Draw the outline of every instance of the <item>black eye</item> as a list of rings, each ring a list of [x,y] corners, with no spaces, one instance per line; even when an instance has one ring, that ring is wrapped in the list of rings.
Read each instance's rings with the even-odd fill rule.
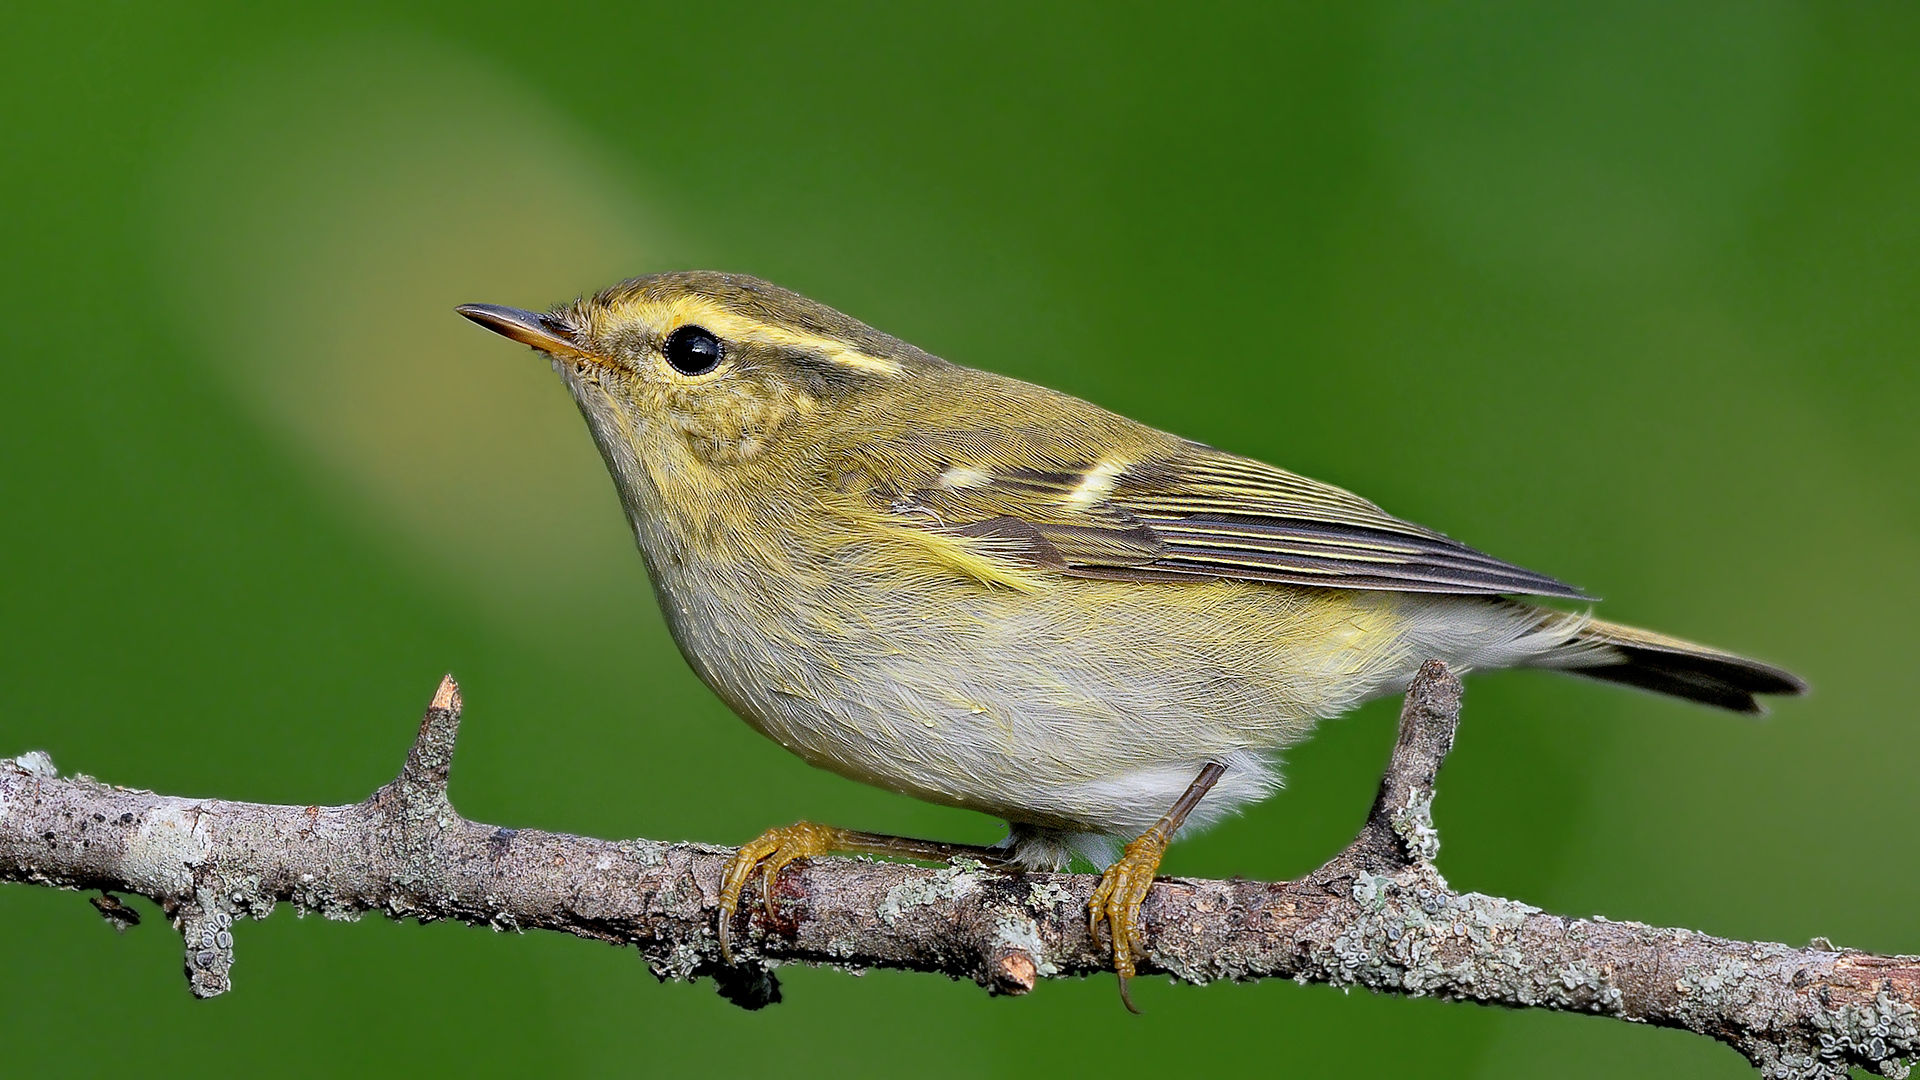
[[[712,333],[697,325],[686,325],[674,331],[667,339],[664,348],[665,358],[674,369],[686,375],[700,375],[710,372],[720,363],[722,356],[721,343]]]

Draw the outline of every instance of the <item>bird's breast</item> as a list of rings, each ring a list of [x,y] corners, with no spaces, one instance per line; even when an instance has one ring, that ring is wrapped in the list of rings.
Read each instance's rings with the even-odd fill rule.
[[[779,573],[677,563],[653,567],[660,597],[676,639],[697,673],[751,725],[808,761],[851,778],[935,801],[1037,823],[1083,826],[1115,809],[1085,805],[1130,775],[1187,768],[1232,754],[1266,755],[1305,736],[1315,719],[1340,712],[1401,675],[1400,620],[1388,595],[1203,581],[1143,584],[1049,576],[1033,591],[1017,591],[953,574],[882,572],[857,550],[813,562],[799,559]]]

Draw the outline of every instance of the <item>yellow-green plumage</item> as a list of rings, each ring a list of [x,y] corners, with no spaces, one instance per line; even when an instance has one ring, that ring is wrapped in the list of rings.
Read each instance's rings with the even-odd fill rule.
[[[1485,556],[1341,490],[1160,432],[1054,391],[947,363],[804,298],[742,275],[672,274],[634,280],[544,316],[474,307],[469,315],[548,352],[581,407],[620,490],[669,624],[691,665],[747,722],[812,763],[869,783],[1008,819],[1017,859],[1039,865],[1145,830],[1210,760],[1228,769],[1192,821],[1199,827],[1274,789],[1274,756],[1324,718],[1404,687],[1419,662],[1432,656],[1462,668],[1549,665],[1751,711],[1755,692],[1798,692],[1792,675],[1729,654],[1505,598],[1511,595],[1581,596],[1565,584]],[[718,343],[719,365],[693,375],[676,369],[666,342],[691,327]]]

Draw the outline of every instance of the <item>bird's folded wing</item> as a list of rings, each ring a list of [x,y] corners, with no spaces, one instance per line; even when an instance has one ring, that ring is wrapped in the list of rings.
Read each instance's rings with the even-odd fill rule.
[[[1587,599],[1581,591],[1557,580],[1498,560],[1423,527],[1405,522],[1345,490],[1195,443],[1172,440],[1131,453],[1075,454],[1067,442],[1029,434],[1012,445],[974,435],[922,435],[905,445],[875,448],[895,482],[878,494],[886,513],[903,526],[945,533],[985,556],[1075,576],[1149,581],[1218,578],[1329,587],[1462,594],[1513,594]]]

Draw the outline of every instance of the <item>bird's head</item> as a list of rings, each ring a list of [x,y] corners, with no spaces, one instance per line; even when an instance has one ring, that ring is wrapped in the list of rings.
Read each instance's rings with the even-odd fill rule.
[[[637,278],[543,313],[485,304],[465,304],[456,310],[470,320],[548,355],[577,402],[619,486],[629,513],[644,530],[648,516],[696,529],[719,526],[737,515],[778,513],[794,492],[811,489],[798,474],[819,459],[818,449],[859,437],[873,425],[900,414],[899,395],[921,375],[949,365],[819,303],[750,276],[682,271]]]
[[[735,467],[775,452],[814,425],[909,376],[914,369],[945,365],[928,354],[818,303],[750,276],[684,271],[637,278],[543,313],[479,303],[456,309],[470,320],[549,355],[583,410],[604,450],[610,438],[624,439],[638,450],[710,468]]]

